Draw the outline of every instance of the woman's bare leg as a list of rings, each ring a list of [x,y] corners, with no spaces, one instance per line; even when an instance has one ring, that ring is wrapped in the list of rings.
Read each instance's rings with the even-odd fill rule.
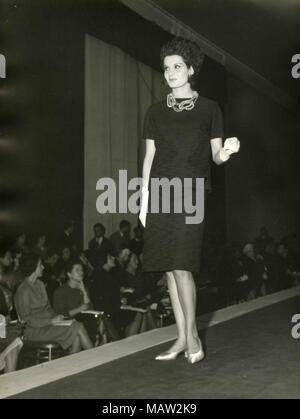
[[[93,348],[93,344],[90,339],[88,334],[83,324],[80,324],[79,331],[78,329],[78,334],[80,342],[81,348],[84,349],[84,350]]]
[[[74,340],[71,347],[70,352],[70,354],[72,354],[80,352],[81,348],[81,345],[79,336],[77,335]]]
[[[142,316],[142,320],[140,329],[139,333],[143,333],[147,331],[147,320],[146,313],[143,313]]]
[[[175,278],[172,272],[166,272],[169,294],[171,301],[176,322],[178,334],[178,338],[177,339],[168,351],[169,352],[178,352],[186,347],[186,323],[184,314],[180,300],[178,294],[177,286]]]
[[[195,353],[199,351],[199,339],[198,332],[196,324],[196,289],[194,279],[192,273],[188,271],[180,270],[173,271],[175,279],[178,292],[178,297],[181,305],[185,320],[186,327],[185,330],[186,335],[187,347],[189,353]]]
[[[17,369],[17,365],[19,353],[21,348],[19,347],[15,347],[17,348],[12,349],[7,355],[5,359],[5,367],[4,372],[7,373],[15,371]]]
[[[125,335],[126,337],[138,334],[141,326],[142,320],[142,314],[138,312],[138,314],[137,312],[134,319],[125,329]]]
[[[157,326],[152,313],[151,308],[148,312],[147,310],[146,316],[147,322],[147,330],[151,330],[157,328]]]

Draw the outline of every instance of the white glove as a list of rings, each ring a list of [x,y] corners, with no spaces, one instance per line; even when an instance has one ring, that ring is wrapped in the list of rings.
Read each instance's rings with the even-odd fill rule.
[[[232,138],[228,138],[225,140],[223,148],[220,149],[220,153],[219,154],[220,158],[223,162],[227,161],[230,157],[231,154],[236,153],[238,152],[240,147],[240,143],[238,139],[235,137],[230,137]]]
[[[148,189],[145,187],[143,187],[142,190],[141,201],[141,205],[140,209],[139,218],[144,228],[146,225],[146,217],[148,205],[149,193]]]
[[[223,149],[230,155],[238,152],[240,147],[240,143],[237,137],[230,137],[232,138],[227,138],[224,143]]]

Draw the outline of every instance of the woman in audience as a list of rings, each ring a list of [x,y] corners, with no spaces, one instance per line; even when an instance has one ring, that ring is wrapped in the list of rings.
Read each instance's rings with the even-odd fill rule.
[[[294,281],[294,277],[292,273],[292,270],[291,261],[289,257],[289,252],[287,248],[284,243],[278,243],[276,251],[277,257],[277,264],[278,284],[279,290],[287,289],[288,288],[292,286]]]
[[[116,265],[116,259],[113,255],[109,254],[99,262],[99,268],[94,271],[93,276],[93,280],[91,290],[91,296],[94,307],[97,310],[101,310],[105,312],[105,322],[106,328],[110,336],[111,340],[116,340],[120,338],[122,330],[125,336],[129,336],[142,332],[143,314],[145,310],[141,309],[135,310],[121,310],[121,302],[120,293],[125,291],[130,293],[134,290],[125,286],[121,287],[119,281],[113,271]],[[126,296],[122,301],[122,307],[126,308],[127,302]],[[125,279],[126,275],[125,270],[123,273],[123,284],[126,283]]]
[[[24,335],[26,339],[34,341],[53,341],[57,342],[65,349],[70,348],[70,353],[78,352],[82,349],[90,349],[92,344],[83,325],[76,321],[67,326],[59,324],[63,319],[63,315],[56,315],[50,305],[44,284],[40,281],[43,271],[43,266],[38,256],[34,253],[24,254],[21,261],[20,269],[24,276],[24,280],[20,285],[16,293],[15,298],[16,309],[22,321],[26,322]]]
[[[243,263],[247,272],[249,278],[250,290],[250,294],[248,295],[248,299],[255,298],[265,295],[265,285],[264,281],[266,281],[268,277],[265,266],[263,258],[261,255],[255,253],[254,246],[252,243],[249,243],[244,246],[243,253]]]
[[[20,338],[21,330],[18,323],[11,324],[11,315],[13,304],[12,291],[7,286],[6,281],[3,282],[2,267],[0,264],[0,371],[4,370],[5,373],[15,371],[17,367],[18,356],[23,344]]]
[[[42,261],[44,261],[48,250],[46,234],[39,234],[37,238],[36,244],[34,245],[32,250],[38,254]]]
[[[84,277],[84,272],[82,262],[79,260],[74,259],[67,264],[66,268],[66,272],[68,279],[68,281],[54,291],[53,306],[54,310],[57,314],[61,314],[67,317],[74,318],[83,323],[93,343],[96,341],[97,329],[97,320],[94,315],[89,314],[84,315],[83,312],[92,308],[92,305],[87,291],[83,281]]]
[[[143,275],[138,271],[139,265],[139,261],[138,257],[135,253],[131,253],[126,263],[125,276],[125,281],[126,285],[129,289],[133,290],[133,293],[128,294],[127,301],[131,306],[144,309],[146,311],[143,313],[142,323],[139,331],[137,332],[139,333],[156,328],[155,320],[154,319],[150,308],[152,301],[152,297],[146,288],[147,283],[143,279]]]

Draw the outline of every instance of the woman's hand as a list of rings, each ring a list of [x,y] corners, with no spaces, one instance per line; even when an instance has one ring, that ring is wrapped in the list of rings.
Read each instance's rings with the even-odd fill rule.
[[[84,311],[88,310],[89,306],[88,304],[82,304],[79,309],[80,309],[79,313],[83,311]]]
[[[223,147],[226,152],[230,155],[238,152],[240,147],[240,143],[237,137],[230,137],[225,140],[224,145]]]
[[[59,315],[55,316],[55,317],[51,319],[51,324],[54,325],[59,322],[63,320],[64,318],[64,316],[62,315]]]
[[[146,219],[148,204],[149,192],[147,188],[145,187],[142,188],[141,201],[141,205],[140,209],[139,218],[144,228],[146,225]]]

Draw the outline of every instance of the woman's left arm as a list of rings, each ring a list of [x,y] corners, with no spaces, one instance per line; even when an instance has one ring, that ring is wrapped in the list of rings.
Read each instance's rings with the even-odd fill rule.
[[[218,165],[220,165],[225,162],[230,158],[231,154],[236,153],[238,152],[240,147],[240,143],[238,139],[235,137],[230,137],[232,138],[227,138],[224,143],[224,146],[222,146],[222,138],[215,138],[210,140],[212,153],[212,158],[214,162]]]

